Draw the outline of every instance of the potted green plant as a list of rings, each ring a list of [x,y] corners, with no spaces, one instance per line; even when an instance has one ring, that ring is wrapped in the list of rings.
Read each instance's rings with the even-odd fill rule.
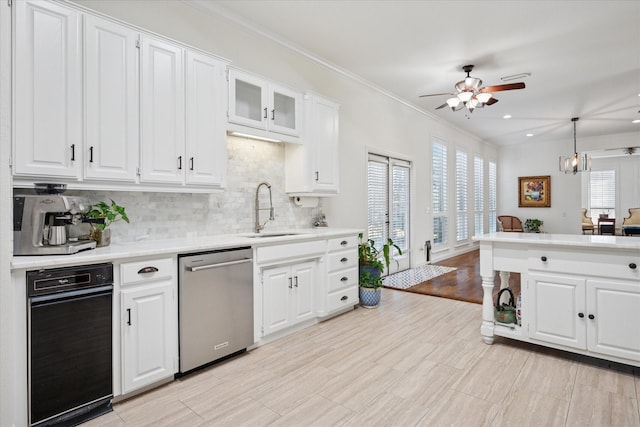
[[[396,249],[401,256],[402,250],[389,238],[385,244],[379,249],[375,247],[375,241],[371,239],[364,240],[362,232],[359,236],[358,252],[359,256],[359,290],[361,305],[368,308],[377,307],[380,301],[382,282],[381,274],[390,264],[392,247]]]
[[[90,237],[97,242],[98,247],[108,246],[110,243],[110,225],[115,222],[121,220],[129,224],[129,220],[125,212],[125,208],[119,205],[112,199],[110,205],[102,201],[93,205],[87,214],[87,217],[94,219],[94,221],[90,221],[91,227]]]
[[[535,233],[539,233],[541,232],[540,228],[543,224],[543,221],[542,221],[538,219],[527,219],[525,222],[524,226],[526,231],[529,232]]]

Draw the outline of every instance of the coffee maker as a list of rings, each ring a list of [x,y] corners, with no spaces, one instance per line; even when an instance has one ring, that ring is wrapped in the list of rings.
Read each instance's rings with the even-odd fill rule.
[[[96,242],[88,239],[71,241],[68,237],[68,227],[83,222],[84,216],[90,209],[90,203],[88,198],[55,194],[45,195],[15,195],[13,208],[14,236],[14,255],[44,255],[73,254],[81,251],[96,248]]]

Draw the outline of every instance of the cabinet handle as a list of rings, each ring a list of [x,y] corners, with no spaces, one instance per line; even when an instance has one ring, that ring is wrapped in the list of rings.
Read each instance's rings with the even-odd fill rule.
[[[149,266],[142,268],[136,273],[141,274],[150,273],[159,271],[158,268],[152,266]]]
[[[297,287],[298,287],[298,276],[293,277],[295,278],[295,282],[294,286]]]
[[[265,106],[264,111],[264,119],[267,119],[268,115],[267,117],[267,112],[268,110]]]
[[[288,278],[289,282],[289,286],[288,286],[291,290],[292,288],[292,278],[290,277]]]
[[[75,144],[71,144],[71,161],[75,161]]]
[[[127,325],[131,326],[131,310],[129,307],[127,310],[128,319],[127,321]]]
[[[542,256],[541,259],[544,263],[545,262],[547,261],[547,257],[546,256]]]
[[[315,181],[319,181],[319,171],[316,171],[315,174]]]
[[[579,314],[578,312],[578,317],[580,318],[584,318],[584,313],[580,312]]]
[[[344,263],[348,261],[348,258],[346,257],[342,257],[344,258],[341,258],[340,262]]]
[[[630,263],[629,266],[629,268],[633,270],[637,269],[637,267],[636,263]]]
[[[341,246],[345,246],[349,243],[345,240],[344,240],[343,241],[342,240],[340,244]]]
[[[89,163],[93,163],[93,155],[94,147],[92,146],[90,146],[89,151],[90,156],[89,161]]]
[[[178,159],[178,170],[182,170],[182,156],[179,156]]]
[[[348,281],[348,277],[344,276],[339,280],[343,282],[344,282]]]
[[[588,317],[590,320],[594,320],[595,318],[596,317],[592,314],[589,314]]]
[[[194,157],[190,157],[190,170],[193,171],[194,169]]]
[[[344,295],[346,296],[342,296],[341,298],[341,301],[346,301],[348,298],[348,296]]]
[[[274,121],[275,121],[275,109],[272,109],[272,115],[271,120]]]

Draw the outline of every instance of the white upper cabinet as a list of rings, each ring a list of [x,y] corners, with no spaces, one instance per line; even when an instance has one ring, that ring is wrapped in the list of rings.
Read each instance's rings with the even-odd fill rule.
[[[267,81],[257,76],[234,69],[229,69],[229,98],[228,119],[231,123],[261,130],[267,132],[255,135],[268,137],[269,132],[296,137],[299,136],[301,123],[300,116],[301,93]],[[281,138],[275,134],[274,139]],[[253,133],[248,129],[246,133]]]
[[[305,113],[304,128],[301,145],[286,145],[286,162],[285,166],[286,176],[285,186],[287,193],[293,194],[327,196],[337,194],[339,190],[339,105],[329,100],[314,94],[305,94],[303,108]]]
[[[14,82],[15,104],[14,175],[61,177],[79,179],[81,174],[82,148],[82,64],[80,52],[81,14],[75,10],[53,3],[38,1],[14,1],[15,11],[15,65]]]
[[[185,114],[183,48],[174,44],[143,34],[141,46],[141,162],[141,181],[182,184],[184,180],[184,171],[187,162],[184,155],[185,133]]]
[[[224,117],[226,98],[225,64],[210,56],[187,50],[186,55],[186,151],[187,164],[186,184],[224,186],[226,182],[226,141]]]
[[[138,61],[138,50],[136,46],[140,33],[129,28],[107,20],[87,15],[84,22],[85,95],[85,178],[135,182],[138,163],[139,130]]]

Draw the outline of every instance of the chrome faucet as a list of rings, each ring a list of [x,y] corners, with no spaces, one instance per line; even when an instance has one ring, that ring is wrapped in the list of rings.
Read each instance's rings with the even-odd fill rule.
[[[257,234],[263,229],[266,224],[268,220],[275,220],[272,199],[271,185],[267,182],[263,182],[258,185],[256,192],[255,205],[255,230]],[[259,198],[259,194],[261,186],[266,186],[269,191],[269,199],[270,207],[268,208],[260,208]],[[260,223],[260,210],[268,210],[270,211],[269,219],[263,224]]]

